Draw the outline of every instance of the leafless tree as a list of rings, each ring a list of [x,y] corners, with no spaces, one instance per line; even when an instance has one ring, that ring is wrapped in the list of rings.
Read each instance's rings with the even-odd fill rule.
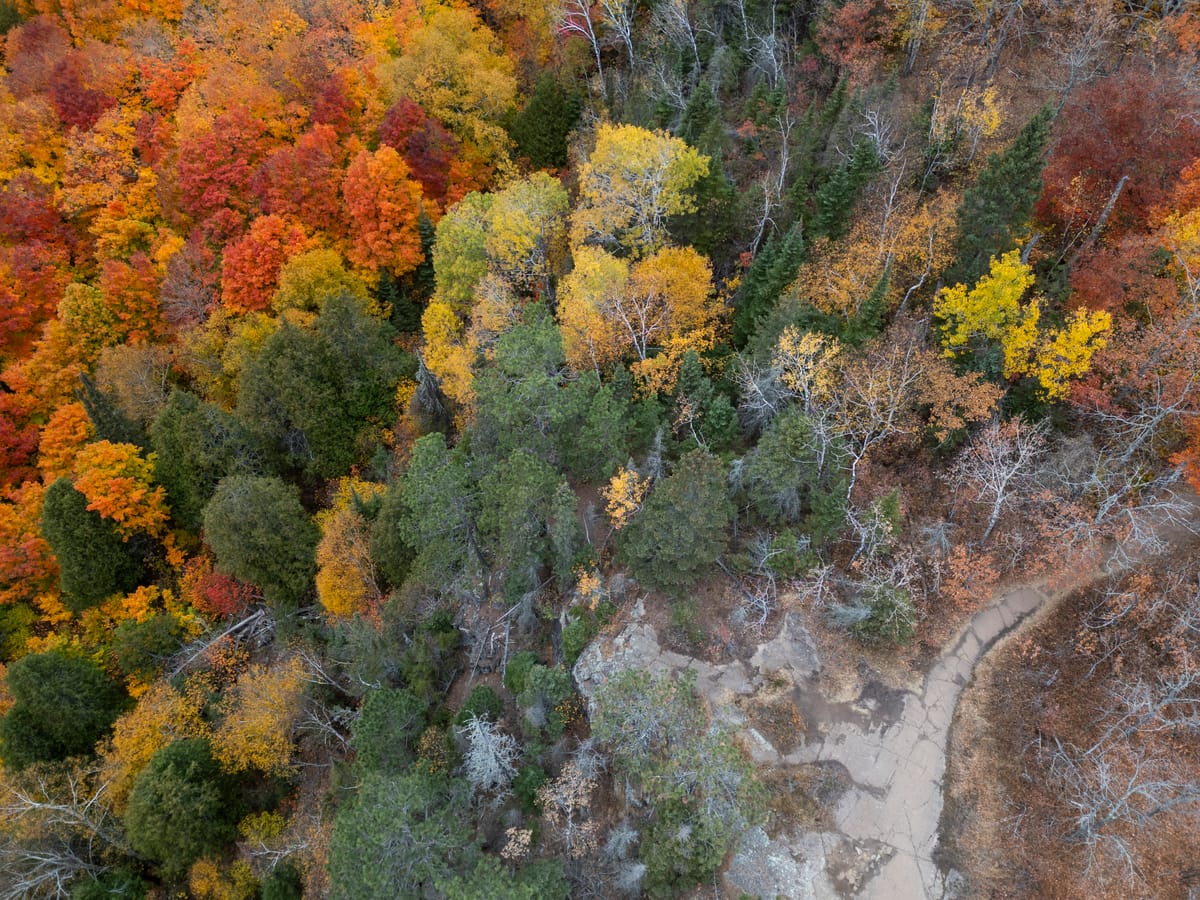
[[[994,421],[977,434],[960,456],[952,470],[951,476],[957,483],[965,482],[974,486],[977,500],[990,504],[989,519],[979,543],[981,547],[986,543],[1005,509],[1012,501],[1019,490],[1029,484],[1034,474],[1034,463],[1046,450],[1045,424],[1030,425],[1019,418],[1005,422]]]
[[[748,358],[740,357],[732,372],[739,396],[737,410],[740,424],[744,430],[754,437],[761,434],[792,399],[792,394],[781,378],[781,368],[778,364],[762,365],[751,362]]]
[[[459,730],[466,743],[466,750],[463,761],[464,772],[476,793],[505,793],[517,771],[515,764],[521,753],[519,744],[513,737],[500,731],[497,725],[488,718],[472,715]]]
[[[636,59],[633,41],[634,21],[637,8],[637,0],[598,0],[596,5],[602,22],[618,37],[625,48],[631,73],[636,67]]]
[[[687,0],[665,0],[655,6],[651,19],[652,27],[667,38],[674,45],[690,55],[694,66],[693,77],[700,71],[702,66],[698,48],[697,28],[692,19],[692,14]]]
[[[838,386],[831,399],[831,416],[849,456],[850,468],[846,498],[852,497],[862,464],[875,447],[889,439],[914,432],[916,425],[912,415],[923,374],[924,354],[915,333],[906,333],[903,325],[897,327],[879,344],[840,367]]]
[[[0,898],[23,898],[33,896],[69,897],[68,883],[81,876],[101,874],[105,869],[105,855],[112,851],[134,857],[111,805],[110,782],[102,778],[95,768],[36,767],[5,777],[0,786]]]
[[[596,64],[600,83],[604,84],[604,73],[600,50],[600,44],[597,32],[590,13],[592,4],[586,0],[563,0],[556,10],[555,23],[557,28],[565,33],[578,35],[586,40],[592,51]]]
[[[1133,741],[1109,741],[1085,751],[1057,740],[1041,752],[1042,759],[1062,792],[1062,799],[1072,811],[1067,841],[1086,847],[1088,869],[1092,870],[1103,856],[1122,862],[1131,878],[1135,872],[1133,855],[1126,838],[1127,831],[1143,829],[1159,816],[1175,811],[1195,813],[1200,809],[1200,785],[1183,775],[1163,753],[1147,742]]]

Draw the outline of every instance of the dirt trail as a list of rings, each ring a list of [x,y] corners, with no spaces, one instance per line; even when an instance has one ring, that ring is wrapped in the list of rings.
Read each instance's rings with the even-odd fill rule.
[[[1054,603],[1137,563],[1129,558],[1122,564],[1110,563],[1048,593],[1047,581],[1011,588],[978,612],[947,647],[927,674],[920,692],[903,691],[899,711],[868,716],[828,716],[821,704],[800,709],[807,717],[816,714],[815,730],[820,734],[799,750],[781,759],[787,763],[835,762],[845,768],[853,785],[839,801],[833,817],[836,829],[857,846],[876,847],[881,861],[867,881],[856,886],[851,896],[884,900],[927,900],[956,895],[932,858],[938,839],[950,729],[960,695],[970,681],[976,667],[992,647],[1035,612],[1052,608]],[[1190,530],[1173,524],[1162,537],[1172,542]]]
[[[771,839],[759,828],[748,834],[724,877],[732,893],[811,900],[858,898],[887,900],[939,900],[960,895],[932,858],[938,839],[950,729],[960,695],[989,649],[1033,614],[1134,563],[1127,559],[1125,565],[1109,564],[1062,587],[1048,588],[1048,581],[1009,588],[974,616],[942,652],[916,691],[870,683],[853,703],[833,701],[821,691],[816,645],[798,617],[788,613],[778,636],[760,646],[749,660],[712,665],[663,649],[652,626],[643,621],[640,603],[626,629],[610,640],[593,642],[578,661],[574,675],[586,697],[618,670],[634,668],[669,671],[694,670],[698,690],[708,699],[717,717],[742,732],[755,762],[776,766],[822,764],[843,770],[850,785],[837,801],[831,831],[783,833]],[[793,752],[782,753],[747,720],[737,697],[755,696],[774,675],[787,670],[805,726],[803,740]],[[1176,526],[1161,537],[1174,542]]]
[[[946,766],[946,750],[955,706],[978,661],[999,638],[1051,598],[1037,587],[1021,587],[1006,593],[973,618],[928,673],[920,693],[903,692],[899,710],[893,716],[839,717],[812,723],[820,736],[783,760],[787,763],[835,762],[844,767],[852,783],[834,812],[834,825],[841,834],[860,845],[876,845],[884,860],[870,879],[856,889],[855,896],[866,898],[941,898],[945,892],[944,877],[932,859],[937,840],[943,799],[942,784]]]

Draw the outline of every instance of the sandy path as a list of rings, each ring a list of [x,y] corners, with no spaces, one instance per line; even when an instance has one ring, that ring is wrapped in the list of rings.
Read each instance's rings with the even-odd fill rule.
[[[897,716],[836,717],[831,720],[811,722],[821,736],[785,758],[786,763],[836,762],[845,767],[852,784],[835,809],[834,824],[838,831],[855,842],[878,842],[890,856],[858,893],[858,897],[895,899],[942,897],[942,875],[931,858],[937,842],[949,732],[958,698],[980,659],[999,638],[1051,598],[1036,587],[1021,587],[1001,596],[974,617],[929,672],[920,693],[904,692]]]
[[[823,763],[843,767],[851,785],[837,802],[830,832],[783,834],[772,840],[759,828],[750,834],[725,877],[734,893],[813,900],[860,898],[883,900],[939,900],[947,895],[946,876],[932,859],[938,839],[950,731],[957,703],[978,664],[999,640],[1037,612],[1133,564],[1129,559],[1124,566],[1102,567],[1052,591],[1047,581],[1007,589],[979,611],[944,649],[916,692],[871,683],[854,702],[833,702],[821,692],[816,647],[798,619],[789,614],[778,636],[760,646],[751,660],[713,665],[663,649],[638,604],[630,623],[614,640],[594,642],[581,657],[574,674],[585,696],[618,669],[639,668],[663,671],[694,670],[700,692],[709,700],[717,717],[742,730],[756,762],[777,766]],[[805,741],[792,753],[782,754],[748,723],[734,699],[756,693],[766,675],[782,669],[791,669],[797,705],[805,721]],[[1173,543],[1185,529],[1173,527],[1161,537]]]
[[[1048,593],[1044,586],[1050,582],[1015,587],[1000,595],[974,616],[945,650],[927,674],[920,692],[903,691],[897,701],[901,708],[884,715],[821,715],[830,708],[801,709],[808,719],[815,711],[817,738],[783,760],[788,763],[831,761],[844,765],[852,784],[835,809],[834,822],[837,831],[858,844],[877,844],[886,857],[873,876],[853,892],[855,897],[895,900],[941,898],[946,894],[945,875],[932,860],[944,799],[943,785],[951,725],[958,701],[979,663],[1000,638],[1011,632],[1036,611],[1052,608],[1054,603],[1134,565],[1138,560],[1126,558],[1123,564],[1104,566]],[[1174,523],[1160,536],[1173,544],[1193,531]]]

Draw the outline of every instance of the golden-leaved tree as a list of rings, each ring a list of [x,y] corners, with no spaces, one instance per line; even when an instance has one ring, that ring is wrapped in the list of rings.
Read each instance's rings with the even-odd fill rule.
[[[222,701],[223,719],[212,732],[212,743],[215,757],[226,771],[239,772],[254,769],[271,774],[282,773],[290,763],[293,755],[292,730],[303,710],[307,671],[299,658],[294,656],[274,666],[254,665],[242,673]]]
[[[575,251],[576,268],[563,281],[558,305],[567,358],[574,367],[599,369],[612,362],[632,357],[635,371],[647,386],[657,389],[669,383],[680,359],[689,349],[700,353],[712,347],[726,315],[724,304],[714,293],[711,268],[707,260],[692,248],[665,247],[631,265],[601,249],[584,246]]]
[[[323,532],[316,551],[317,564],[316,587],[319,600],[331,617],[344,620],[356,614],[372,614],[383,600],[382,579],[372,559],[370,551],[370,523],[361,510],[361,504],[382,496],[384,485],[346,477],[340,482],[331,507],[317,514],[316,519]]]
[[[981,277],[973,288],[960,284],[945,288],[935,298],[934,313],[942,321],[941,340],[948,358],[998,345],[1003,354],[1002,376],[1009,379],[1024,377],[1036,378],[1044,398],[1058,400],[1067,393],[1069,380],[1088,372],[1094,353],[1105,346],[1112,318],[1107,312],[1078,309],[1069,314],[1062,328],[1039,327],[1044,299],[1037,296],[1024,303],[1022,298],[1034,281],[1031,267],[1021,261],[1019,249],[991,259],[989,274]]]
[[[658,131],[651,131],[632,125],[601,125],[597,131],[595,148],[579,170],[580,202],[572,217],[572,243],[577,246],[588,244],[600,246],[638,258],[652,254],[666,242],[668,217],[696,211],[691,189],[709,172],[709,159],[681,140]]]

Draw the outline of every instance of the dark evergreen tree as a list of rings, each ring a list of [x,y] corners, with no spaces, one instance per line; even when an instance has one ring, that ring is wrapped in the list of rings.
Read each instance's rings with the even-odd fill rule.
[[[890,283],[890,269],[886,267],[884,272],[855,315],[845,323],[842,329],[841,338],[851,345],[858,346],[878,336],[884,329]]]
[[[472,855],[468,784],[423,772],[414,768],[402,776],[388,776],[369,772],[363,778],[355,795],[338,808],[330,842],[328,867],[334,900],[391,900],[402,897],[423,897],[439,881],[453,876]]]
[[[566,590],[570,585],[575,573],[575,567],[585,536],[578,518],[578,497],[565,481],[559,484],[552,499],[548,526],[550,550],[550,566],[557,579],[560,590]]]
[[[733,320],[733,343],[738,348],[746,345],[761,319],[768,314],[784,291],[794,280],[804,257],[805,246],[800,225],[794,225],[781,235],[773,236],[754,259],[738,291]]]
[[[553,467],[527,451],[517,450],[479,480],[480,504],[480,530],[495,569],[504,571],[506,592],[510,598],[517,598],[539,584],[538,572],[548,554],[547,532],[558,476]]]
[[[1042,191],[1043,154],[1048,140],[1053,113],[1049,107],[1045,107],[1029,120],[1010,146],[1001,152],[990,155],[977,180],[965,193],[956,214],[955,264],[945,273],[947,284],[973,284],[988,271],[991,257],[1010,251],[1028,229],[1035,204]]]
[[[728,397],[717,390],[704,370],[699,358],[694,351],[688,351],[682,360],[674,392],[676,408],[677,435],[686,450],[701,447],[718,452],[731,446],[738,434],[736,413]]]
[[[298,490],[278,478],[235,475],[222,480],[204,513],[204,532],[206,541],[216,554],[219,569],[241,580],[257,585],[268,603],[278,606],[290,606],[300,601],[309,592],[316,569],[315,550],[320,534],[301,504]]]
[[[199,530],[204,508],[222,477],[239,472],[253,475],[259,467],[259,454],[253,449],[251,436],[237,419],[217,406],[204,402],[190,392],[172,391],[166,404],[150,427],[151,446],[156,454],[155,478],[166,488],[175,524],[191,531]]]
[[[328,298],[312,331],[287,323],[269,337],[242,373],[236,415],[268,445],[281,454],[287,464],[315,477],[330,478],[348,473],[353,464],[371,456],[357,440],[367,421],[390,412],[395,387],[402,375],[414,373],[416,360],[393,345],[391,327],[362,312],[353,298],[339,296]]]
[[[136,586],[143,573],[142,562],[130,544],[121,540],[110,522],[88,508],[87,500],[65,477],[57,480],[46,492],[42,513],[42,533],[54,551],[59,567],[59,578],[66,606],[76,613],[115,594],[128,592]]]
[[[112,646],[113,654],[122,672],[129,676],[137,676],[148,684],[161,672],[164,662],[181,647],[182,627],[175,617],[166,613],[153,614],[143,621],[129,619],[122,622],[114,629]]]
[[[14,704],[0,721],[0,753],[7,768],[17,770],[39,762],[50,762],[92,752],[97,741],[107,733],[128,702],[128,697],[122,686],[111,679],[91,660],[56,650],[25,656],[10,665],[5,684]]]
[[[405,538],[403,520],[407,510],[399,483],[392,483],[389,487],[371,524],[370,552],[372,559],[392,587],[400,587],[409,573],[416,554],[413,548]]]
[[[356,763],[361,770],[399,776],[414,761],[417,742],[427,723],[428,703],[409,690],[386,688],[372,690],[364,700],[360,717],[353,727],[352,743],[356,753]]]
[[[75,390],[76,397],[82,403],[95,432],[95,440],[105,440],[115,443],[128,443],[143,448],[147,445],[147,436],[139,425],[127,417],[110,394],[99,389],[92,378],[84,372],[79,375],[80,387]]]
[[[489,569],[479,536],[479,503],[478,488],[470,468],[469,459],[462,447],[448,449],[443,434],[435,433],[420,438],[414,443],[409,465],[400,481],[400,496],[405,510],[400,522],[402,540],[418,551],[413,566],[422,576],[451,580],[473,564],[478,564],[485,573]]]
[[[227,843],[234,839],[241,806],[237,798],[236,783],[223,773],[213,757],[207,740],[197,738],[176,741],[156,753],[134,782],[124,818],[130,844],[140,854],[159,863],[164,877],[169,880],[182,878],[195,860],[219,853]]]
[[[472,455],[486,471],[515,450],[524,450],[579,477],[605,477],[628,457],[629,424],[626,405],[591,372],[576,377],[566,366],[561,333],[545,307],[535,303],[526,308],[522,322],[498,338],[492,362],[475,378],[476,418],[470,432]]]
[[[539,78],[525,106],[511,121],[508,130],[517,147],[517,156],[526,158],[534,168],[561,168],[567,165],[567,138],[580,119],[582,107],[578,92],[565,89],[552,72],[544,72]]]
[[[879,171],[880,160],[872,144],[865,140],[859,140],[854,146],[851,156],[838,166],[815,194],[815,211],[808,225],[810,237],[814,238],[823,236],[834,240],[843,236],[849,224],[854,205],[862,188]]]
[[[673,590],[683,589],[692,584],[720,555],[726,543],[725,529],[733,512],[726,495],[725,467],[718,458],[702,450],[695,450],[683,457],[670,475],[655,487],[640,510],[618,534],[618,558],[630,568],[637,579],[650,586]]]
[[[694,212],[681,216],[671,224],[670,230],[683,243],[692,245],[709,256],[729,240],[738,223],[738,194],[724,169],[723,158],[726,142],[718,100],[709,82],[703,79],[689,97],[677,135],[710,158],[708,171],[692,188],[696,208]]]
[[[797,409],[784,411],[763,434],[758,444],[745,459],[741,479],[748,498],[757,512],[769,521],[795,523],[815,513],[824,516],[832,504],[839,506],[845,495],[845,482],[842,470],[846,459],[844,450],[839,443],[825,444],[816,432],[810,419]]]
[[[561,860],[540,860],[527,863],[516,872],[512,872],[493,856],[483,855],[469,873],[438,881],[438,889],[443,896],[457,900],[566,900],[570,895],[570,886],[563,873]]]

